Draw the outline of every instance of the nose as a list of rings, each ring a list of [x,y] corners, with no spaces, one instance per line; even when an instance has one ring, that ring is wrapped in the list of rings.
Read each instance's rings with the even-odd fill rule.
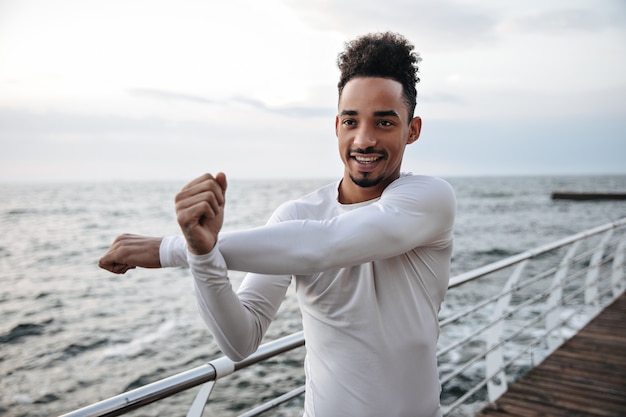
[[[353,144],[356,148],[365,150],[366,149],[375,146],[377,141],[374,132],[369,128],[365,126],[360,126],[355,133]]]

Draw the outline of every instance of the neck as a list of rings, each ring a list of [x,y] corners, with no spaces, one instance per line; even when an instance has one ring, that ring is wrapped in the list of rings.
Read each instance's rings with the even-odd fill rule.
[[[341,204],[355,204],[375,199],[381,196],[385,188],[392,182],[399,177],[399,175],[393,178],[389,178],[384,180],[379,183],[369,186],[358,185],[347,173],[343,178],[339,186],[338,193],[338,199]]]

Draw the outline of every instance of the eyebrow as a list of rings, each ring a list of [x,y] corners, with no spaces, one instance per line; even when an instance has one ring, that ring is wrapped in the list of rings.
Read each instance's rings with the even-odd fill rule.
[[[375,117],[395,117],[399,118],[400,117],[398,113],[396,111],[392,110],[386,110],[382,111],[375,111],[374,114]]]
[[[378,117],[395,117],[399,118],[400,117],[398,113],[394,110],[382,110],[378,111],[374,111],[373,116]],[[343,110],[341,113],[342,116],[356,116],[358,115],[358,111],[354,110]]]

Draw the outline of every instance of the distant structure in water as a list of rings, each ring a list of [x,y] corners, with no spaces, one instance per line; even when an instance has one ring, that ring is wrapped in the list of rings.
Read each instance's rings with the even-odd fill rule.
[[[573,192],[557,191],[552,193],[552,199],[554,200],[558,199],[577,200],[626,200],[626,193],[605,193],[583,192]]]

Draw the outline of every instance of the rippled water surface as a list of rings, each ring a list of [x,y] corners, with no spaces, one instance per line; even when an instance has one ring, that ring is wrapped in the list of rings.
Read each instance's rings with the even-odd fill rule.
[[[98,269],[97,261],[117,235],[128,232],[149,235],[177,234],[173,198],[183,183],[0,184],[0,380],[0,416],[44,416],[57,415],[202,364],[221,355],[198,317],[189,274],[185,269],[136,270],[120,277]],[[557,239],[626,216],[626,201],[551,201],[550,194],[554,190],[626,192],[626,176],[599,176],[595,177],[552,177],[448,178],[457,193],[458,211],[452,273],[456,274]],[[287,391],[303,381],[300,361],[304,352],[295,352],[228,378],[218,385],[210,411],[221,416],[230,416],[266,396]],[[225,230],[262,225],[278,204],[306,193],[330,181],[232,181],[229,186]],[[300,330],[299,314],[294,296],[290,292],[269,332],[267,340]],[[185,415],[195,393],[179,395],[159,405],[151,406],[133,415]],[[301,414],[297,404],[283,411],[287,416]],[[235,287],[243,275],[232,273]]]

